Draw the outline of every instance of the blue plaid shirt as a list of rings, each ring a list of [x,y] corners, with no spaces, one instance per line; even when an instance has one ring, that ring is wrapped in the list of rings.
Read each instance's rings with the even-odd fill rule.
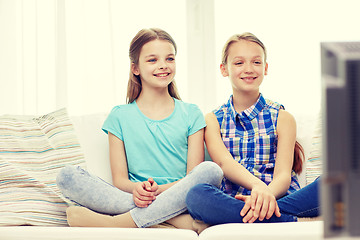
[[[277,150],[277,133],[276,129],[279,110],[284,109],[283,105],[264,98],[261,93],[259,98],[255,104],[241,113],[237,113],[234,108],[232,95],[224,105],[213,111],[219,123],[221,135],[223,141],[228,150],[236,161],[244,166],[247,170],[267,184],[272,182]],[[234,197],[237,194],[250,195],[251,191],[231,182],[230,180],[224,178],[221,185],[221,190]],[[286,193],[290,193],[300,189],[296,173],[292,170],[292,181],[289,189]]]

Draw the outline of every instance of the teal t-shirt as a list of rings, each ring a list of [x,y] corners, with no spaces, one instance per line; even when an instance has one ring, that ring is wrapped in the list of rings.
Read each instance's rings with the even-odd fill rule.
[[[159,185],[173,182],[183,178],[186,174],[188,143],[188,137],[206,126],[206,124],[202,113],[196,105],[187,103],[174,99],[175,103],[175,108],[171,115],[162,120],[153,120],[145,116],[138,107],[135,101],[129,104],[114,107],[104,123],[102,128],[106,133],[110,132],[124,142],[127,160],[129,179],[134,182],[145,181],[151,176]]]

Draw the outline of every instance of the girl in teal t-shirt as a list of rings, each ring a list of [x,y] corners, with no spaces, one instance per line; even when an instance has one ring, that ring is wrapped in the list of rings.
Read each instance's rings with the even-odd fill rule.
[[[193,229],[192,220],[189,214],[182,214],[187,210],[185,202],[186,195],[190,188],[200,183],[208,183],[218,187],[223,175],[221,168],[213,162],[204,162],[204,134],[205,120],[197,105],[182,102],[176,88],[174,78],[176,70],[175,60],[176,52],[176,44],[169,34],[159,29],[142,29],[133,39],[130,46],[129,55],[131,62],[130,76],[128,85],[127,100],[128,104],[114,107],[103,125],[103,130],[108,134],[110,151],[110,157],[113,185],[108,184],[78,167],[65,167],[59,174],[56,182],[64,195],[80,205],[67,208],[67,219],[70,226],[99,227],[146,227],[167,221],[177,227]]]

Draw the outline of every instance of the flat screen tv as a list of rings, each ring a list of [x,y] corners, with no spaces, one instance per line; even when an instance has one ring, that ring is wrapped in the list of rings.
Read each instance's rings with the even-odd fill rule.
[[[322,214],[324,219],[324,232],[325,238],[352,237],[360,237],[360,42],[325,42],[321,44],[321,64],[322,86],[323,145],[322,153],[323,155],[323,171],[321,197]]]

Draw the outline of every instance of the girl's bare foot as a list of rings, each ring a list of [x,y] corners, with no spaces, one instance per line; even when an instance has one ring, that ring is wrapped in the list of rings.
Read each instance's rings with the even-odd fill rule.
[[[192,225],[193,225],[194,230],[199,234],[204,230],[210,226],[210,225],[205,223],[202,221],[198,220],[194,220]]]
[[[74,227],[117,227],[132,228],[137,227],[132,218],[129,212],[120,215],[112,216],[104,214],[100,214],[93,211],[84,207],[76,206],[72,206],[66,209],[67,219],[69,226]]]
[[[184,229],[189,229],[194,231],[198,233],[199,234],[205,229],[211,225],[206,224],[203,222],[198,220],[194,220],[190,215],[191,214],[182,214],[166,221],[168,223],[172,225],[177,228]]]

